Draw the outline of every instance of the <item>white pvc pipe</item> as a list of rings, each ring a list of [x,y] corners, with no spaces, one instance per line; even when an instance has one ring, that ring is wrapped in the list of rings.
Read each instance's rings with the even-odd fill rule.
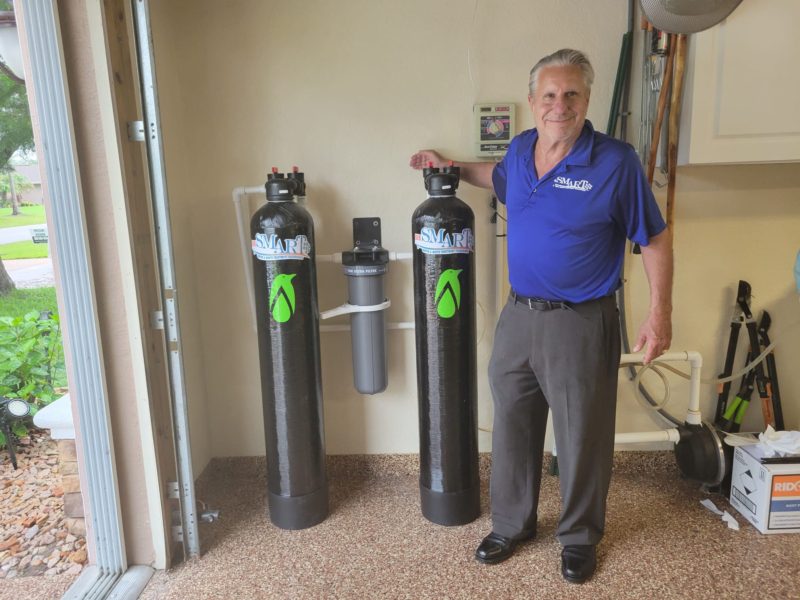
[[[342,253],[333,253],[335,254],[321,255],[316,255],[315,259],[318,263],[325,262],[329,262],[339,264],[342,262]],[[389,261],[408,260],[413,258],[413,253],[388,252]]]
[[[264,193],[263,187],[238,187],[233,189],[233,201],[235,206],[237,226],[239,234],[246,283],[248,291],[248,298],[252,320],[253,329],[257,331],[254,284],[251,261],[250,221],[249,208],[246,204],[246,195],[251,194]]]
[[[346,332],[351,330],[350,324],[343,324],[341,325],[320,325],[320,333]],[[390,322],[386,324],[387,329],[392,330],[415,330],[415,322]]]
[[[619,433],[615,435],[614,440],[616,444],[650,443],[655,442],[668,442],[677,443],[680,439],[680,434],[676,428],[666,430],[647,432]]]

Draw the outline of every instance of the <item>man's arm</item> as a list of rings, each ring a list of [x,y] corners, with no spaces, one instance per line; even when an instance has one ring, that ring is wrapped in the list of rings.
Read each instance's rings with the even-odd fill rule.
[[[492,176],[492,172],[496,163],[494,162],[462,162],[452,161],[453,165],[460,168],[460,175],[462,180],[474,186],[489,189],[493,189]],[[434,167],[441,168],[447,166],[451,162],[435,151],[431,150],[421,150],[410,157],[409,166],[418,170],[427,167],[429,163],[433,163]]]
[[[632,352],[637,352],[646,346],[643,362],[646,364],[666,351],[670,346],[672,334],[671,327],[673,263],[672,242],[672,233],[666,229],[659,234],[651,238],[647,246],[641,246],[642,257],[643,263],[650,287],[650,308],[647,318],[640,328],[638,337]]]

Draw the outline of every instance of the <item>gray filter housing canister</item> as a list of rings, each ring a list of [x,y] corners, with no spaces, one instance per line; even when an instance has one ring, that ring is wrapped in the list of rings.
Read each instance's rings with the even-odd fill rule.
[[[348,303],[355,306],[367,306],[374,307],[385,302],[384,278],[388,268],[388,251],[380,247],[380,219],[376,218],[353,219],[354,241],[354,250],[342,253],[343,269],[348,281]],[[387,366],[385,311],[381,309],[350,313],[354,386],[361,394],[376,394],[384,391],[388,385]]]

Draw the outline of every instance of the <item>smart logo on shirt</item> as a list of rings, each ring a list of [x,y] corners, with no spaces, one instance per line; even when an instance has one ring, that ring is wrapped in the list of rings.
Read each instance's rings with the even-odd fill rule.
[[[588,180],[584,179],[575,181],[567,177],[559,176],[554,179],[553,187],[564,189],[570,189],[585,192],[590,191],[593,186]]]

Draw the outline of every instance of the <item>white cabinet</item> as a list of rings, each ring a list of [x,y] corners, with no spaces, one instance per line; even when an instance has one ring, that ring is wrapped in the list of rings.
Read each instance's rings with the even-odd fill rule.
[[[740,163],[800,161],[800,37],[797,32],[800,21],[800,0],[744,0],[725,22],[709,30],[690,36],[679,147],[679,164]]]

